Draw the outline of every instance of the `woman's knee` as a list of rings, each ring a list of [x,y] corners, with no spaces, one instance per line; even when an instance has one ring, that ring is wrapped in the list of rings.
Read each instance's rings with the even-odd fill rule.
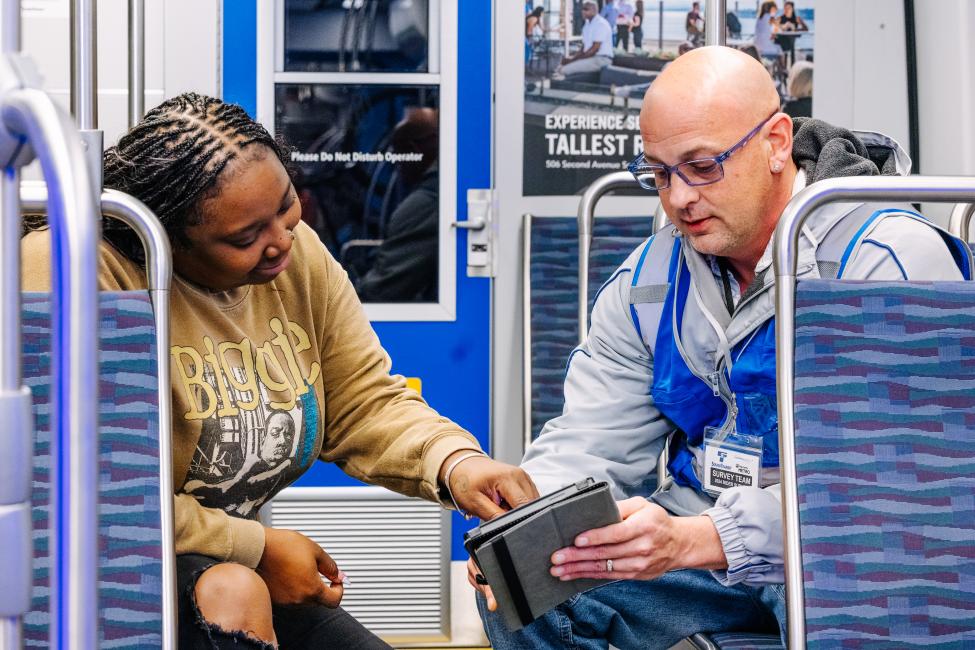
[[[212,566],[202,573],[195,584],[195,598],[200,613],[206,622],[226,632],[243,632],[267,643],[276,643],[273,625],[271,602],[266,584],[256,572],[242,565],[231,563],[223,563]]]

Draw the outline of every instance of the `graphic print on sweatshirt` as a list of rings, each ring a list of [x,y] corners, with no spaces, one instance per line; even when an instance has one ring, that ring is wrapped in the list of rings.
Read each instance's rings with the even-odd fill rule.
[[[250,339],[217,342],[204,335],[202,349],[186,346],[172,346],[171,353],[188,410],[173,415],[190,421],[201,420],[201,434],[182,490],[193,496],[204,506],[223,510],[234,516],[255,518],[260,507],[304,472],[314,459],[319,417],[319,409],[313,385],[320,377],[321,366],[317,361],[302,365],[302,353],[312,349],[307,332],[295,323],[283,324],[279,318],[269,321],[268,339],[259,344]]]

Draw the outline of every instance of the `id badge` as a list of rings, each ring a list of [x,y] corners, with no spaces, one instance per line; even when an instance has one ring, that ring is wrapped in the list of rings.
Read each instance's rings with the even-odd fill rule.
[[[706,427],[704,439],[704,490],[715,496],[720,495],[724,490],[734,487],[760,487],[761,465],[763,449],[763,437],[727,431],[714,427]]]

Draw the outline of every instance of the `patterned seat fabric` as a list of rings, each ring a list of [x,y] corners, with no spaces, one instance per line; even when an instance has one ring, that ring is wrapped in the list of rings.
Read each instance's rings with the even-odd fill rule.
[[[576,217],[536,217],[531,220],[531,250],[529,264],[531,291],[531,338],[532,438],[536,437],[547,421],[561,414],[564,400],[563,387],[567,359],[578,341],[577,313],[578,297],[578,233]],[[610,217],[596,219],[590,256],[589,290],[589,307],[590,311],[598,290],[631,252],[651,234],[652,221],[651,217]]]
[[[161,568],[158,433],[155,334],[152,306],[147,293],[101,293],[100,298],[100,403],[99,570],[100,649],[160,647],[161,643]],[[25,294],[23,316],[24,381],[32,390],[36,432],[32,497],[33,507],[34,580],[32,610],[24,619],[24,634],[26,647],[49,648],[50,544],[49,514],[50,510],[50,305],[47,294]]]
[[[968,283],[859,283],[816,280],[797,284],[795,394],[801,545],[804,570],[806,628],[809,648],[975,647],[975,285]]]

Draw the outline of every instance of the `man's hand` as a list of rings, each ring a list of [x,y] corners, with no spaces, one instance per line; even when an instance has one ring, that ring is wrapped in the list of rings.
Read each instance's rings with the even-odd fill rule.
[[[256,571],[266,583],[273,603],[282,605],[321,604],[331,608],[338,607],[344,592],[343,581],[345,577],[328,554],[315,542],[298,532],[284,529],[265,528],[265,546],[263,555]],[[331,585],[325,583],[320,576],[328,578]]]
[[[552,556],[551,574],[563,580],[573,580],[582,578],[605,579],[653,579],[673,569],[683,568],[719,569],[728,567],[718,533],[708,516],[684,517],[672,516],[659,506],[640,496],[617,502],[623,522],[581,533],[574,539],[575,546],[558,550]],[[612,571],[608,571],[607,560],[612,560]]]
[[[502,513],[506,510],[538,498],[539,494],[533,482],[523,470],[517,467],[496,461],[486,456],[476,456],[462,461],[454,467],[449,478],[451,484],[446,486],[461,509],[478,517],[483,520],[488,520]],[[458,451],[447,458],[441,467],[439,480],[443,483],[446,470],[455,458],[471,452],[467,451]]]

